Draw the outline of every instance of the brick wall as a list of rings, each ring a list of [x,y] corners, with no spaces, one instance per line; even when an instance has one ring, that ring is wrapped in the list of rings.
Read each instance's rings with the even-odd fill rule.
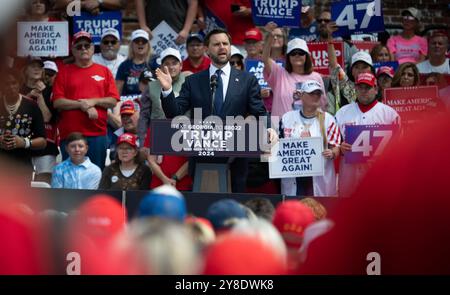
[[[434,25],[450,25],[450,16],[448,0],[383,0],[383,11],[386,25],[401,25],[401,19],[400,14],[401,10],[411,6],[418,8],[422,13],[422,19],[421,23],[423,27]],[[132,31],[138,28],[137,18],[135,8],[135,0],[129,0],[126,8],[124,11],[124,34],[125,40],[127,40]],[[316,0],[316,7],[320,9],[322,7],[329,7],[331,0]]]

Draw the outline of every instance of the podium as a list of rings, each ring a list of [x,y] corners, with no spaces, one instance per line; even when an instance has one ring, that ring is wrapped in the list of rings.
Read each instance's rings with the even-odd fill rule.
[[[231,179],[229,167],[229,163],[196,163],[194,178],[193,188],[193,192],[225,193],[231,193]]]

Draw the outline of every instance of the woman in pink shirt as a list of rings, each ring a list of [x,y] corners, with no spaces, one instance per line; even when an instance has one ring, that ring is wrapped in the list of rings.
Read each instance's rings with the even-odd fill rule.
[[[322,93],[320,103],[322,110],[326,111],[327,107],[327,101],[323,81],[321,75],[313,70],[312,60],[306,43],[303,39],[296,38],[288,42],[287,46],[285,68],[281,67],[270,57],[273,38],[272,32],[277,26],[274,22],[269,22],[265,27],[269,34],[264,46],[263,52],[264,72],[264,78],[273,91],[272,116],[276,116],[280,117],[287,112],[293,110],[293,95],[296,83],[300,82],[304,82],[308,80],[316,80],[322,87]]]
[[[409,7],[401,13],[403,20],[402,22],[403,30],[401,34],[388,38],[387,44],[392,56],[392,60],[397,60],[401,64],[406,62],[419,63],[426,59],[428,48],[427,40],[424,38],[416,35],[416,31],[419,25],[420,11],[413,7]]]

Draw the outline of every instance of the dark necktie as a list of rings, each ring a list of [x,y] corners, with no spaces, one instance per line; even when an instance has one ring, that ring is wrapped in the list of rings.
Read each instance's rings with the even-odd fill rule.
[[[224,103],[223,90],[223,82],[221,76],[222,71],[221,69],[217,69],[216,71],[217,79],[217,85],[215,93],[214,102],[215,114],[220,115],[222,111],[223,101]]]

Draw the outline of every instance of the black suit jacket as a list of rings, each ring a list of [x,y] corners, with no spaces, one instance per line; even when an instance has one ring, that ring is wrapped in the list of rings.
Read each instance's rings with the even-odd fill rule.
[[[241,71],[231,67],[230,77],[225,99],[221,114],[214,114],[224,118],[227,116],[236,116],[240,115],[244,117],[249,114],[258,117],[267,113],[260,95],[260,88],[255,77],[247,72]],[[202,108],[202,116],[206,117],[212,114],[212,95],[210,85],[209,69],[188,76],[182,86],[179,96],[175,98],[173,92],[165,98],[161,96],[163,110],[168,118],[172,118],[176,116],[185,114],[185,112],[194,108]]]

